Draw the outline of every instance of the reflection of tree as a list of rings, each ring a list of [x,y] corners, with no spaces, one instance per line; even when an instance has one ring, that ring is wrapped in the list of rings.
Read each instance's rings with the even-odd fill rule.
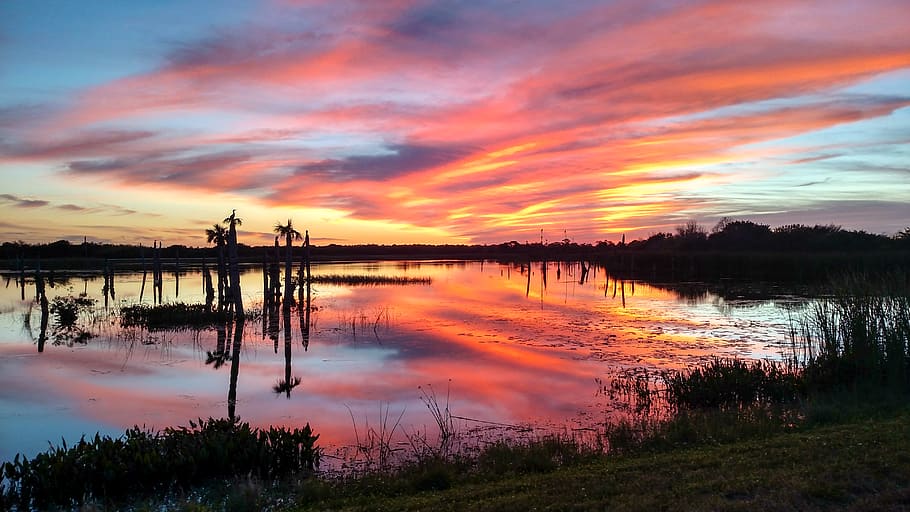
[[[230,354],[225,350],[226,340],[227,337],[225,324],[220,323],[216,326],[217,340],[216,350],[207,352],[206,364],[212,364],[214,369],[217,369],[224,365]]]
[[[283,379],[279,380],[275,386],[273,386],[273,391],[277,394],[285,393],[287,398],[290,398],[291,391],[301,383],[302,379],[299,377],[291,377],[291,357],[292,353],[291,348],[291,330],[290,307],[286,306],[283,309],[283,317],[284,339],[285,345],[284,349],[285,359],[285,374]]]
[[[286,243],[285,280],[284,302],[290,302],[292,298],[291,272],[292,262],[292,241],[301,239],[301,233],[294,228],[291,219],[288,219],[287,224],[283,225],[279,223],[275,224],[274,231],[280,236],[284,236]]]
[[[243,316],[237,316],[235,322],[234,327],[231,362],[230,382],[228,396],[228,418],[232,421],[236,419],[235,411],[236,405],[237,379],[238,381],[240,352],[242,343],[242,336],[244,325],[244,320]]]

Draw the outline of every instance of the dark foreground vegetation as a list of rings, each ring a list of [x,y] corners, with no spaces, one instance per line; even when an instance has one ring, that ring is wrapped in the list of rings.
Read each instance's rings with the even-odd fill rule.
[[[218,479],[247,475],[266,481],[275,480],[293,474],[310,474],[319,466],[320,456],[315,444],[319,435],[314,435],[308,425],[301,429],[271,428],[267,430],[251,429],[248,424],[236,421],[211,419],[190,422],[190,426],[155,432],[135,427],[118,438],[96,436],[89,440],[82,439],[71,447],[63,446],[52,449],[29,460],[18,457],[2,466],[4,483],[0,490],[0,510],[16,505],[22,510],[79,505],[86,499],[110,503],[122,503],[125,499],[183,490]]]

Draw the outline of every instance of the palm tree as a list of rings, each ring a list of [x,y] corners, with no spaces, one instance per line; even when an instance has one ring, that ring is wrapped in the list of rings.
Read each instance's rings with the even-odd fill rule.
[[[287,224],[283,225],[277,222],[274,228],[274,232],[280,236],[284,236],[286,243],[286,258],[285,281],[285,294],[284,298],[286,307],[290,305],[291,295],[292,291],[290,278],[291,274],[292,261],[291,257],[292,253],[292,241],[301,239],[301,233],[295,229],[292,224],[292,220],[288,219]]]
[[[224,248],[227,242],[228,232],[226,228],[220,224],[213,224],[213,227],[205,230],[208,243],[213,243],[217,246],[218,268],[218,298],[219,310],[222,309],[225,301],[224,290],[227,279],[227,273],[224,255]]]

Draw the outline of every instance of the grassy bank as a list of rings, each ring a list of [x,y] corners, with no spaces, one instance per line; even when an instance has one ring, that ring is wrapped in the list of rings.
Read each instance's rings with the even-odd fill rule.
[[[364,484],[311,482],[299,488],[290,510],[497,510],[643,510],[900,510],[910,508],[910,410],[904,409],[882,417],[847,420],[830,425],[730,443],[676,448],[664,451],[646,451],[635,454],[604,457],[542,473],[476,478],[466,474],[450,488],[442,491],[421,491],[418,486],[378,482],[367,488]]]

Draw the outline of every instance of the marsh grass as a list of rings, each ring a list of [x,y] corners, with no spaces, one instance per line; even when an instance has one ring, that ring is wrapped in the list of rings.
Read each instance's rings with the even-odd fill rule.
[[[847,275],[835,281],[832,295],[819,301],[800,324],[796,344],[801,349],[796,353],[805,359],[804,378],[806,385],[815,390],[866,388],[870,390],[888,388],[903,392],[910,391],[910,274],[894,273],[885,276],[871,277],[859,274]]]
[[[402,410],[396,419],[392,420],[391,411],[389,404],[380,404],[379,413],[379,422],[375,425],[371,425],[367,417],[363,426],[359,428],[353,412],[349,407],[348,410],[352,421],[355,438],[355,458],[346,461],[346,470],[354,472],[387,472],[393,469],[398,463],[397,454],[403,450],[395,444],[394,439],[395,434],[400,428],[401,420],[406,410]]]
[[[742,408],[758,405],[779,404],[792,402],[803,396],[803,385],[799,374],[793,366],[783,362],[760,360],[755,361],[716,358],[687,371],[663,373],[661,377],[666,395],[666,400],[677,410],[697,408],[715,408],[719,409]]]
[[[328,274],[326,275],[314,275],[310,277],[312,283],[352,286],[399,285],[430,285],[433,280],[429,277],[393,276],[381,275],[362,275],[340,274]]]
[[[204,304],[169,303],[152,306],[145,304],[139,304],[123,306],[120,310],[121,326],[126,327],[142,327],[153,330],[188,328],[200,328],[226,322],[232,318],[229,313],[216,310]]]

